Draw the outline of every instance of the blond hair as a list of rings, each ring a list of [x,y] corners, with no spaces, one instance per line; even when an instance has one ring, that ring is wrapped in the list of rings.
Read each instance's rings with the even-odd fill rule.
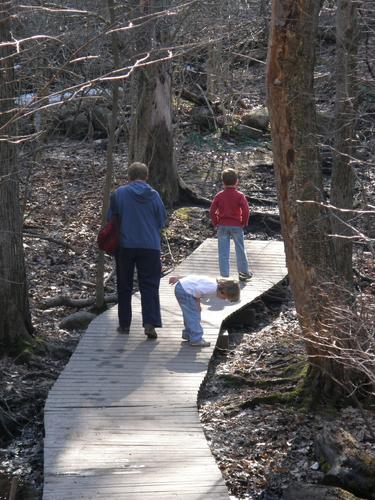
[[[224,293],[227,299],[232,302],[236,302],[239,300],[240,296],[240,288],[239,283],[237,280],[230,278],[218,278],[217,281],[218,286],[218,290],[223,293]]]
[[[133,162],[128,168],[127,174],[130,181],[139,180],[143,180],[143,181],[147,180],[148,176],[148,168],[144,163],[138,162]]]

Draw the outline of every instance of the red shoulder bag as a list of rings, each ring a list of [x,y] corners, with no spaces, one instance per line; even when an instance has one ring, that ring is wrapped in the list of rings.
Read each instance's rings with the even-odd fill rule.
[[[97,238],[97,243],[98,247],[109,255],[113,255],[117,250],[119,246],[119,226],[118,221],[116,216],[113,216],[99,232]]]

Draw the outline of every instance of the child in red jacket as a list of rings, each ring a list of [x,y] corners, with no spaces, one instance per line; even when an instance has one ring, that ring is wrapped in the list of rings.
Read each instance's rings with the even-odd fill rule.
[[[240,281],[246,281],[252,277],[252,273],[250,272],[247,258],[244,247],[244,238],[243,229],[248,223],[250,213],[248,204],[245,195],[237,189],[238,183],[238,177],[235,169],[227,169],[222,172],[222,180],[225,188],[215,196],[210,208],[210,216],[213,224],[217,228],[219,265],[221,277],[229,277],[229,266],[230,238],[234,240],[238,273]]]

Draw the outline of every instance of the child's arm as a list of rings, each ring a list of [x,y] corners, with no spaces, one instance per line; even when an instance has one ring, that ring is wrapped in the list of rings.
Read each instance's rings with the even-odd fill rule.
[[[217,198],[215,197],[211,205],[209,212],[211,220],[214,226],[217,226],[218,224],[218,209]]]
[[[248,224],[250,213],[249,206],[245,196],[244,194],[241,200],[240,206],[242,214],[242,227],[246,227]]]
[[[179,280],[183,278],[185,276],[173,276],[169,278],[169,284],[176,284]]]

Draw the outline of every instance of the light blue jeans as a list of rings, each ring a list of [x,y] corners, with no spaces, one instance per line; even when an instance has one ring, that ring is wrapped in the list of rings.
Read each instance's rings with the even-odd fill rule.
[[[182,339],[194,342],[201,340],[203,336],[203,330],[201,324],[201,313],[198,307],[197,301],[192,295],[187,293],[178,281],[175,287],[175,295],[182,311],[184,324],[184,328],[182,332]]]
[[[229,275],[230,238],[232,238],[234,242],[236,255],[237,269],[239,273],[249,273],[249,267],[247,258],[244,247],[244,236],[242,227],[236,226],[219,226],[217,234],[218,240],[218,246],[219,266],[221,277],[228,277]]]

